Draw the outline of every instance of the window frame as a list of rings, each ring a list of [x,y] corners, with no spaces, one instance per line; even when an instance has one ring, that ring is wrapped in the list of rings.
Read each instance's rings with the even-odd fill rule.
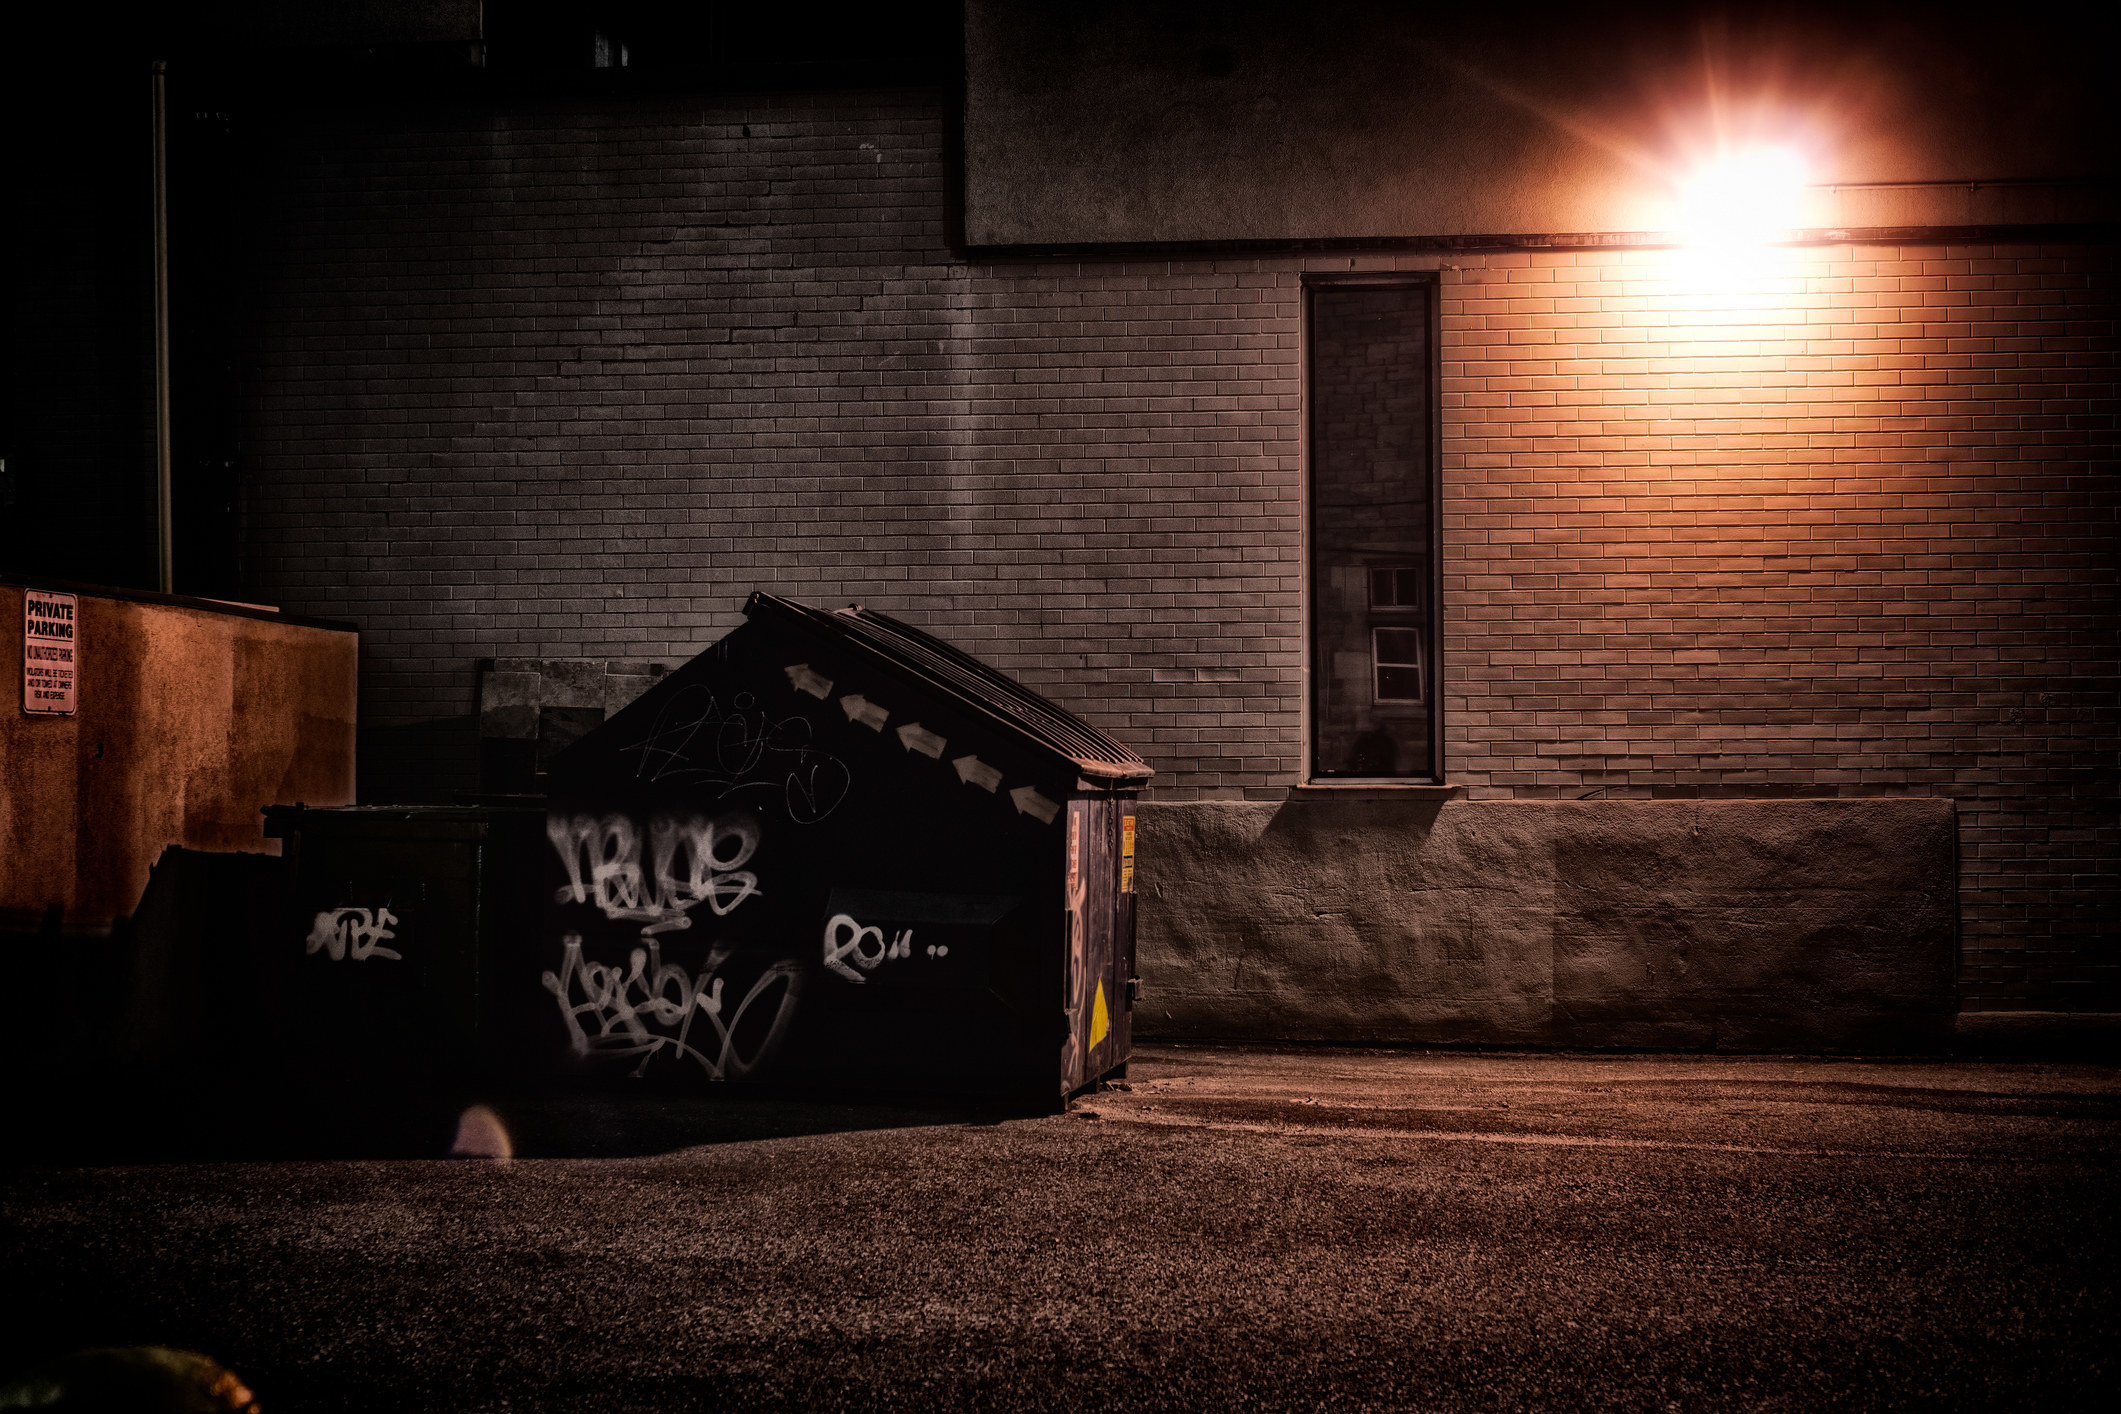
[[[1402,624],[1372,624],[1370,630],[1372,641],[1372,681],[1373,703],[1377,705],[1428,705],[1426,636],[1422,625],[1409,622]],[[1416,672],[1419,692],[1415,697],[1387,697],[1383,695],[1383,674],[1387,667],[1403,669],[1410,667]],[[1381,642],[1383,634],[1410,633],[1416,635],[1416,657],[1411,661],[1396,658],[1388,662],[1383,656]]]
[[[1301,566],[1299,602],[1302,623],[1300,687],[1301,784],[1315,786],[1416,787],[1445,785],[1447,778],[1443,705],[1446,674],[1442,632],[1441,276],[1439,271],[1375,271],[1303,272],[1300,276],[1300,426]],[[1316,398],[1314,394],[1312,357],[1316,346],[1314,291],[1360,289],[1425,289],[1427,310],[1426,414],[1428,542],[1422,604],[1417,608],[1380,611],[1405,616],[1405,626],[1420,628],[1428,657],[1423,670],[1430,772],[1374,777],[1319,773],[1316,757],[1316,606],[1313,601],[1318,570],[1315,501]],[[1373,646],[1372,681],[1374,693],[1376,666]]]
[[[1398,577],[1412,572],[1412,567],[1394,564],[1368,566],[1366,572],[1369,578],[1368,605],[1372,613],[1416,613],[1424,610],[1428,597],[1425,580],[1416,579],[1417,597],[1411,601],[1395,600],[1389,603],[1379,603],[1375,592],[1377,577],[1382,574],[1394,575],[1394,591],[1396,595],[1398,584]]]

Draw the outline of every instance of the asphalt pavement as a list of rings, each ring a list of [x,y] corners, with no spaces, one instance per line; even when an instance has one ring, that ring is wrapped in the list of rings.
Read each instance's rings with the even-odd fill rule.
[[[313,1157],[335,1114],[200,1109],[147,1146],[19,1143],[0,1173],[0,1271],[10,1306],[0,1356],[15,1369],[81,1346],[161,1344],[205,1352],[239,1373],[268,1410],[1119,1409],[1542,1410],[2107,1409],[2121,1373],[2115,1258],[2121,1227],[2121,1071],[2085,1065],[1154,1047],[1139,1052],[1125,1083],[1040,1118],[766,1099],[581,1093],[495,1105],[512,1160],[357,1156],[446,1150],[456,1130],[423,1113],[397,1130],[347,1126],[338,1157]],[[166,1134],[232,1129],[222,1147],[167,1146]]]

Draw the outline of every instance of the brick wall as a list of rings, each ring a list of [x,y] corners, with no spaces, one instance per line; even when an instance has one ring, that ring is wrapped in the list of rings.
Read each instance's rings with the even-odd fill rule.
[[[1298,657],[1296,292],[1289,278],[1252,267],[966,267],[945,252],[939,112],[930,100],[870,99],[629,108],[323,117],[275,125],[255,168],[285,175],[261,208],[265,319],[250,504],[264,594],[358,618],[365,629],[364,722],[387,730],[468,710],[476,657],[683,658],[733,626],[754,587],[825,605],[859,601],[931,628],[1054,694],[1155,757],[1177,787],[1197,791],[1260,786],[1294,771]],[[426,762],[415,782],[456,782]]]
[[[1817,249],[1782,254],[1734,277],[1661,253],[1493,257],[1453,273],[1444,296],[1446,571],[1453,774],[1480,795],[1706,796],[1936,794],[1961,800],[1963,995],[1973,1008],[2115,1006],[2115,709],[2114,264],[2111,250],[2000,246]]]
[[[2117,1006],[2111,933],[2117,912],[2112,248],[1930,247],[1807,250],[1725,287],[1657,252],[968,263],[948,251],[940,106],[923,94],[851,96],[293,115],[256,131],[259,346],[245,491],[259,597],[361,623],[370,796],[471,785],[476,658],[682,659],[733,626],[751,588],[898,614],[986,657],[1144,751],[1166,798],[1281,794],[1298,769],[1301,639],[1299,271],[1442,269],[1446,703],[1449,773],[1478,796],[1944,794],[1961,800],[1967,1006]]]

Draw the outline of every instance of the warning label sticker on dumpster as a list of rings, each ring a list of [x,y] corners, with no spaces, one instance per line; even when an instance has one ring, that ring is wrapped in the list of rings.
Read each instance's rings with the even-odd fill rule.
[[[30,714],[73,715],[76,710],[79,639],[77,596],[26,588],[23,671],[23,709]]]
[[[1079,802],[1072,802],[1069,817],[1067,886],[1071,909],[1075,906],[1073,902],[1079,889],[1081,875],[1080,871],[1082,808]]]
[[[1135,816],[1130,812],[1122,816],[1121,829],[1120,879],[1120,893],[1130,893],[1134,891],[1136,825]]]

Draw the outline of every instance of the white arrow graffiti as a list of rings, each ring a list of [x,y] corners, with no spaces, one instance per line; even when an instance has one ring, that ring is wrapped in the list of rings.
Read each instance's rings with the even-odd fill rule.
[[[1055,818],[1059,808],[1056,802],[1044,796],[1034,788],[1026,786],[1013,789],[1009,794],[1019,812],[1034,816],[1042,823],[1051,823]]]
[[[1003,778],[999,770],[980,761],[977,755],[968,755],[953,759],[953,764],[962,781],[977,785],[990,792],[995,791]]]
[[[881,731],[890,713],[880,705],[871,702],[859,694],[846,694],[841,697],[840,704],[849,721],[858,721],[876,731]]]
[[[945,738],[925,729],[917,722],[901,726],[896,732],[905,750],[918,752],[939,760],[946,743]]]
[[[806,662],[788,666],[784,669],[794,689],[809,693],[821,700],[828,696],[833,685],[832,681],[815,672]]]

